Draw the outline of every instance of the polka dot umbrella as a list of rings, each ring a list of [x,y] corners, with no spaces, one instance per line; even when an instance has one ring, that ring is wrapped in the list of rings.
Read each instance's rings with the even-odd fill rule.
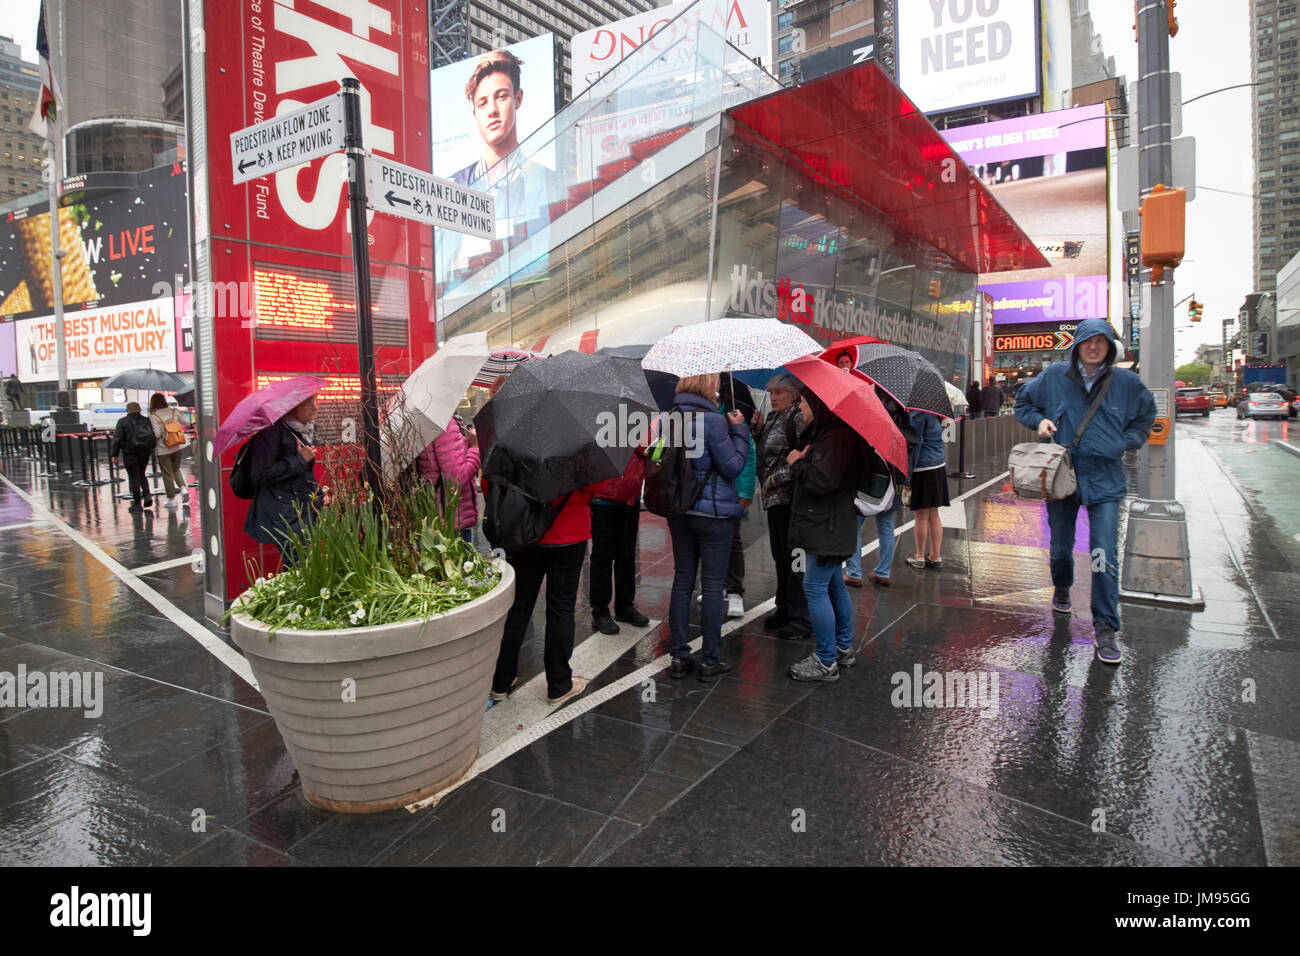
[[[859,359],[856,367],[872,381],[886,391],[901,405],[910,411],[922,411],[948,418],[956,417],[945,387],[945,379],[937,367],[917,353],[894,345],[876,344],[864,344],[859,347]]]

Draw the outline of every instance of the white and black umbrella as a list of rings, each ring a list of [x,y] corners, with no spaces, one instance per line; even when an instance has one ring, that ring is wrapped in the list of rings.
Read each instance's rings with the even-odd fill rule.
[[[897,346],[884,344],[864,344],[859,347],[859,359],[856,367],[872,381],[886,391],[902,406],[911,411],[922,411],[948,418],[954,418],[954,411],[945,387],[946,381],[937,367],[917,353]]]

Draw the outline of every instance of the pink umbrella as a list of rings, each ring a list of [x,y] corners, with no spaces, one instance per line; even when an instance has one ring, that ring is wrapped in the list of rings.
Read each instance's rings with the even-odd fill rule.
[[[321,379],[311,376],[300,376],[294,378],[277,381],[247,396],[236,405],[219,428],[214,438],[214,454],[218,456],[245,439],[273,424],[294,408],[318,392],[325,385]]]

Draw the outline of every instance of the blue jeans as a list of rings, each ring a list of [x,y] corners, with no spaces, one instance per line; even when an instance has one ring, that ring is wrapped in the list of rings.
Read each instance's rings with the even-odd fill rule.
[[[810,619],[816,640],[816,652],[820,661],[828,666],[837,660],[836,648],[847,649],[852,646],[851,622],[852,618],[852,607],[839,562],[823,565],[816,556],[808,555],[803,578],[803,587],[808,603]]]
[[[902,508],[896,497],[894,507],[890,510],[875,516],[876,533],[879,544],[877,565],[874,572],[878,577],[889,579],[896,545],[895,531],[895,514]],[[847,576],[860,581],[862,577],[861,554],[862,545],[861,532],[865,517],[858,515],[858,529],[857,548],[845,564],[845,572]]]
[[[702,594],[701,611],[701,626],[703,634],[702,663],[711,666],[720,660],[722,611],[722,589],[732,545],[733,523],[729,517],[717,518],[688,514],[669,516],[667,520],[673,549],[674,575],[670,601],[669,624],[672,657],[679,659],[690,657],[687,635],[690,618],[691,598],[698,568]]]
[[[1091,609],[1094,626],[1103,622],[1118,631],[1120,627],[1118,611],[1118,532],[1119,500],[1098,502],[1088,507],[1089,547],[1092,568]],[[1050,553],[1050,566],[1053,585],[1058,588],[1072,587],[1074,572],[1073,552],[1077,515],[1082,501],[1077,493],[1061,501],[1046,503],[1051,536]]]

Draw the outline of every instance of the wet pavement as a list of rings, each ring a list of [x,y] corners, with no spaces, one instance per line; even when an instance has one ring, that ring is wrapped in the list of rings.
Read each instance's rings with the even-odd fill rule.
[[[0,458],[0,672],[73,670],[103,674],[102,715],[32,705],[0,708],[0,863],[194,865],[550,865],[737,864],[1294,865],[1300,861],[1300,700],[1293,691],[1300,676],[1300,508],[1291,490],[1300,460],[1273,446],[1290,424],[1241,424],[1223,410],[1178,426],[1179,498],[1187,508],[1196,582],[1207,599],[1202,613],[1123,603],[1122,667],[1095,662],[1089,622],[1086,517],[1081,512],[1073,618],[1052,618],[1044,509],[1017,499],[1005,489],[1000,444],[971,440],[966,465],[979,476],[952,491],[969,495],[945,512],[944,569],[917,573],[902,562],[913,546],[909,523],[900,537],[891,588],[852,590],[859,663],[832,685],[797,684],[784,672],[811,644],[777,640],[761,627],[775,581],[761,512],[746,521],[746,617],[728,622],[723,651],[736,670],[715,684],[670,680],[665,667],[666,624],[623,646],[589,632],[584,580],[579,603],[579,653],[606,664],[585,695],[492,753],[501,756],[432,806],[361,817],[331,814],[308,805],[261,696],[213,653],[230,650],[221,630],[201,620],[201,579],[187,559],[202,539],[185,512],[134,517],[109,492],[38,477],[33,462]],[[673,565],[663,522],[643,515],[638,605],[655,619],[665,618]],[[909,684],[931,672],[980,692],[972,699],[928,698]],[[540,608],[521,662],[521,683],[541,672]]]

